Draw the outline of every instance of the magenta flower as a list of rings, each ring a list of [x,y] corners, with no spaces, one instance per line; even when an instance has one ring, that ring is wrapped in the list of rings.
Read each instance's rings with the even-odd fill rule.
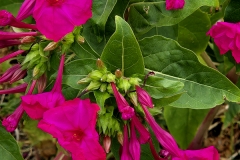
[[[122,113],[122,119],[127,120],[131,118],[135,113],[133,108],[129,106],[128,102],[125,99],[117,90],[116,85],[112,82],[111,81],[111,86],[116,100],[119,111]]]
[[[123,132],[123,144],[122,149],[121,160],[133,160],[131,155],[129,151],[129,142],[128,133],[128,129],[127,125],[124,125]]]
[[[16,129],[19,122],[24,112],[23,107],[20,105],[11,115],[6,118],[3,119],[2,124],[6,129],[8,132],[12,132]]]
[[[21,6],[17,15],[16,18],[17,19],[20,21],[24,20],[25,19],[31,15],[32,15],[33,10],[35,5],[36,0],[25,0]]]
[[[63,53],[60,63],[59,68],[59,69],[56,81],[53,88],[50,92],[41,93],[41,94],[30,95],[26,95],[21,97],[22,101],[22,105],[27,114],[33,119],[41,119],[43,115],[44,112],[51,108],[53,108],[62,104],[65,100],[64,96],[62,94],[61,90],[62,80],[62,76],[64,64],[64,61],[65,57]]]
[[[22,105],[20,104],[14,112],[6,118],[3,119],[2,124],[6,129],[8,132],[12,132],[16,129],[21,118],[24,112]],[[35,86],[36,82],[37,81],[33,81],[30,88],[28,92],[28,94],[31,94]]]
[[[8,32],[0,31],[0,40],[6,40],[13,39],[17,39],[27,36],[35,36],[39,34],[36,32],[21,32],[17,33],[13,32]]]
[[[92,0],[37,0],[35,6],[33,13],[33,16],[36,21],[36,24],[39,31],[49,39],[56,41],[58,41],[62,38],[68,33],[73,31],[74,27],[77,26],[84,24],[92,15],[91,7],[92,5]]]
[[[232,55],[237,63],[240,63],[240,40],[240,23],[235,23],[221,22],[217,22],[207,33],[207,35],[209,35],[213,38],[215,43],[218,47],[220,51],[220,54],[224,54],[228,51],[232,51]]]
[[[25,52],[24,50],[20,50],[16,51],[5,56],[1,58],[0,59],[0,63],[6,62],[5,61],[17,56],[18,55],[19,55]]]
[[[9,82],[16,71],[22,67],[18,64],[17,64],[15,65],[14,65],[6,71],[5,72],[0,78],[0,85],[2,83]]]
[[[31,24],[24,23],[18,20],[9,12],[5,10],[0,10],[0,26],[6,26],[8,25],[20,28],[26,28],[35,30],[37,29],[35,25],[31,25]]]
[[[89,99],[83,100],[76,98],[73,100],[65,101],[63,104],[55,108],[50,109],[44,113],[43,119],[39,122],[38,127],[44,131],[51,134],[55,138],[56,138],[61,146],[65,149],[71,153],[73,160],[106,160],[106,155],[103,149],[99,143],[99,135],[95,129],[96,125],[97,112],[100,108],[97,104],[91,103]]]
[[[219,160],[219,155],[217,151],[214,147],[210,147],[200,150],[188,150],[184,151],[178,148],[178,146],[176,142],[172,136],[167,132],[160,127],[151,115],[147,109],[146,106],[143,105],[142,107],[146,116],[146,119],[153,131],[157,139],[162,146],[163,146],[164,150],[168,151],[170,156],[174,159],[172,160],[186,160],[190,159],[199,160]],[[204,153],[204,159],[202,156]]]
[[[22,44],[23,43],[19,40],[0,40],[0,49],[3,48],[11,46],[18,45]]]
[[[185,1],[183,0],[166,0],[166,8],[167,10],[171,10],[182,9],[184,7]]]
[[[133,160],[140,160],[140,156],[141,150],[140,143],[137,137],[135,129],[135,125],[133,121],[131,121],[130,126],[130,138],[129,147],[129,151],[131,155]]]
[[[22,83],[24,84],[21,84],[15,87],[3,90],[0,90],[0,95],[3,94],[19,93],[25,92],[28,85],[27,83]]]
[[[140,87],[139,86],[135,86],[138,98],[139,103],[143,105],[147,106],[151,108],[155,107],[154,106],[152,102],[152,100],[149,94],[144,90]]]

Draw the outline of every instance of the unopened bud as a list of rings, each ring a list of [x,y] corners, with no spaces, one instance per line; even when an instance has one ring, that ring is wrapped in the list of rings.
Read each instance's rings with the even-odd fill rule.
[[[85,41],[84,37],[83,37],[79,35],[78,37],[77,35],[77,41],[81,44],[83,44]]]
[[[45,74],[43,74],[37,81],[37,85],[38,93],[42,93],[46,87],[47,82],[47,78]]]
[[[118,68],[115,72],[115,74],[117,78],[121,78],[122,77],[122,73]]]
[[[50,51],[56,49],[58,47],[58,43],[56,42],[51,42],[42,50],[45,51]]]
[[[128,95],[128,96],[130,99],[130,101],[135,105],[133,106],[138,106],[138,101],[136,92],[130,92]]]
[[[33,77],[36,79],[43,75],[46,71],[47,67],[48,66],[44,63],[40,63],[34,67],[33,72]]]
[[[112,88],[110,84],[109,85],[108,83],[107,88],[108,93],[113,94],[113,92]]]
[[[100,87],[101,83],[98,81],[91,81],[91,83],[87,86],[86,90],[89,91],[96,90]]]
[[[105,92],[107,88],[108,83],[107,85],[107,83],[102,83],[99,89],[101,92]]]
[[[107,74],[105,74],[101,77],[100,81],[102,82],[106,82],[107,78]]]
[[[22,65],[30,61],[36,57],[41,58],[37,55],[39,55],[38,51],[32,51],[28,53],[25,58],[23,62],[22,61]]]
[[[118,142],[122,145],[123,145],[123,136],[122,132],[118,132],[117,135]]]
[[[142,79],[136,78],[132,78],[132,76],[129,80],[129,83],[133,86],[139,85],[139,83],[141,80]]]
[[[121,89],[125,91],[125,93],[128,91],[131,86],[129,82],[128,83],[128,79],[122,78],[119,80],[118,86],[120,90]]]
[[[96,70],[92,71],[89,75],[89,77],[93,80],[101,80],[101,78],[103,75],[103,73],[98,70]]]
[[[91,78],[87,77],[86,77],[82,79],[77,82],[79,84],[85,83],[89,83],[91,80]]]
[[[31,36],[26,36],[21,39],[21,43],[32,43],[37,39],[35,37]]]
[[[111,142],[111,138],[109,136],[105,136],[103,140],[103,147],[106,153],[109,153],[110,151]]]
[[[98,58],[96,63],[97,67],[99,70],[104,71],[105,71],[106,73],[107,69],[104,64],[102,60]]]
[[[115,82],[116,76],[111,73],[110,73],[108,74],[107,75],[107,80],[106,81],[110,83],[111,82]]]
[[[25,70],[23,70],[20,68],[16,71],[15,72],[11,78],[10,80],[10,84],[11,84],[21,79],[26,75],[27,71]]]

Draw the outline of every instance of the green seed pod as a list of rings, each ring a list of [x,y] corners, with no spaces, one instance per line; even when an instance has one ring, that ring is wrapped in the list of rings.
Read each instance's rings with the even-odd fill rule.
[[[86,90],[89,91],[97,90],[101,85],[101,82],[97,81],[91,81],[91,83],[87,86]]]
[[[99,79],[100,81],[103,75],[103,73],[98,70],[96,70],[92,71],[89,75],[89,77],[93,80],[97,80],[98,81]]]
[[[128,81],[128,79],[122,78],[119,80],[119,82],[117,86],[120,87],[118,88],[125,91],[125,93],[128,91],[131,86],[131,85]]]
[[[102,83],[99,89],[101,92],[105,92],[107,88],[108,84],[106,83]]]

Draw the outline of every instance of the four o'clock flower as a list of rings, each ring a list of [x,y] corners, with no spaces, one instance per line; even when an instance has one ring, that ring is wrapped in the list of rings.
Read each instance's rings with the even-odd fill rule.
[[[17,108],[12,114],[7,117],[3,119],[2,124],[6,129],[8,132],[12,132],[16,129],[19,122],[24,112],[22,105],[20,104]],[[33,81],[28,92],[28,94],[31,94],[35,86],[36,82],[37,81]]]
[[[25,52],[24,50],[19,50],[17,51],[16,51],[1,58],[0,59],[0,63],[2,63],[12,58]],[[19,64],[19,66],[20,66],[20,65]]]
[[[154,106],[152,102],[152,100],[149,94],[144,90],[140,87],[139,86],[135,86],[136,90],[139,103],[143,105],[148,106],[148,107],[153,108]]]
[[[134,122],[132,121],[131,120],[130,127],[130,136],[129,147],[129,151],[131,155],[133,160],[140,160],[140,154],[141,150],[140,143],[138,139],[136,134]]]
[[[185,1],[186,0],[166,0],[166,8],[167,10],[171,10],[182,9],[184,7]]]
[[[135,113],[134,114],[134,109],[131,107],[130,107],[128,103],[125,99],[117,90],[116,85],[112,82],[111,81],[111,86],[116,100],[119,111],[122,113],[122,119],[127,120],[131,118]]]
[[[129,143],[128,132],[128,128],[126,124],[125,124],[123,128],[123,144],[122,149],[121,160],[133,160],[131,155],[129,151]]]
[[[14,40],[16,39],[12,40],[0,40],[0,49],[3,48],[11,46],[23,44],[22,43],[20,40]]]
[[[55,108],[50,109],[44,113],[43,119],[39,122],[38,127],[44,131],[51,134],[55,138],[56,138],[61,146],[65,149],[71,153],[73,160],[106,160],[106,155],[103,149],[99,143],[99,135],[95,129],[96,125],[97,113],[100,108],[97,104],[91,103],[89,99],[83,100],[76,98],[73,100],[65,101],[64,103]]]
[[[21,6],[17,15],[16,18],[17,19],[20,21],[21,21],[30,16],[30,14],[31,16],[35,5],[36,0],[25,0]]]
[[[3,94],[19,93],[25,92],[27,88],[28,84],[26,83],[22,83],[24,84],[21,84],[15,87],[3,90],[0,90],[0,95]]]
[[[92,8],[92,0],[36,0],[35,6],[33,12],[33,16],[36,22],[37,27],[39,31],[49,39],[53,40],[54,41],[58,41],[62,38],[67,34],[73,31],[74,27],[77,26],[84,24],[92,15],[91,6]]]
[[[22,101],[22,105],[27,114],[33,119],[41,119],[45,111],[51,108],[53,108],[62,104],[65,100],[64,96],[62,95],[61,88],[62,82],[62,78],[64,63],[65,56],[64,53],[61,57],[57,78],[54,85],[53,89],[49,92],[33,95],[26,95],[21,97]]]
[[[21,32],[17,33],[13,32],[8,32],[0,31],[0,40],[4,40],[17,39],[27,36],[35,36],[39,34],[36,32]]]
[[[31,25],[31,24],[24,23],[18,20],[9,12],[5,10],[0,10],[0,26],[7,26],[7,25],[20,28],[26,28],[35,30],[37,29],[35,25]]]

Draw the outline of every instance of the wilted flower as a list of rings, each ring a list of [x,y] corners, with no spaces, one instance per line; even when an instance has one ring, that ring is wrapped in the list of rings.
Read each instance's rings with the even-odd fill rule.
[[[185,1],[186,0],[166,0],[166,9],[169,10],[182,9],[184,7]]]
[[[23,44],[22,43],[20,40],[15,39],[13,40],[0,40],[0,49],[3,48],[11,46]]]
[[[37,0],[34,8],[33,15],[34,19],[36,20],[36,24],[39,31],[49,39],[56,41],[58,41],[62,38],[68,33],[73,31],[74,27],[77,26],[84,24],[92,15],[91,7],[92,5],[92,0]]]
[[[99,143],[99,135],[95,129],[97,114],[100,108],[97,104],[91,103],[89,99],[83,100],[77,98],[73,100],[66,101],[61,105],[55,108],[50,109],[44,113],[43,119],[39,122],[38,127],[44,131],[50,133],[53,137],[57,139],[60,145],[65,149],[71,153],[73,160],[106,160],[106,155],[103,149]]]
[[[221,22],[217,22],[207,33],[207,35],[209,35],[213,38],[215,43],[218,47],[220,51],[220,54],[224,54],[228,51],[231,51],[233,56],[237,63],[240,63],[240,40],[239,42],[240,36],[240,23],[235,23]]]

